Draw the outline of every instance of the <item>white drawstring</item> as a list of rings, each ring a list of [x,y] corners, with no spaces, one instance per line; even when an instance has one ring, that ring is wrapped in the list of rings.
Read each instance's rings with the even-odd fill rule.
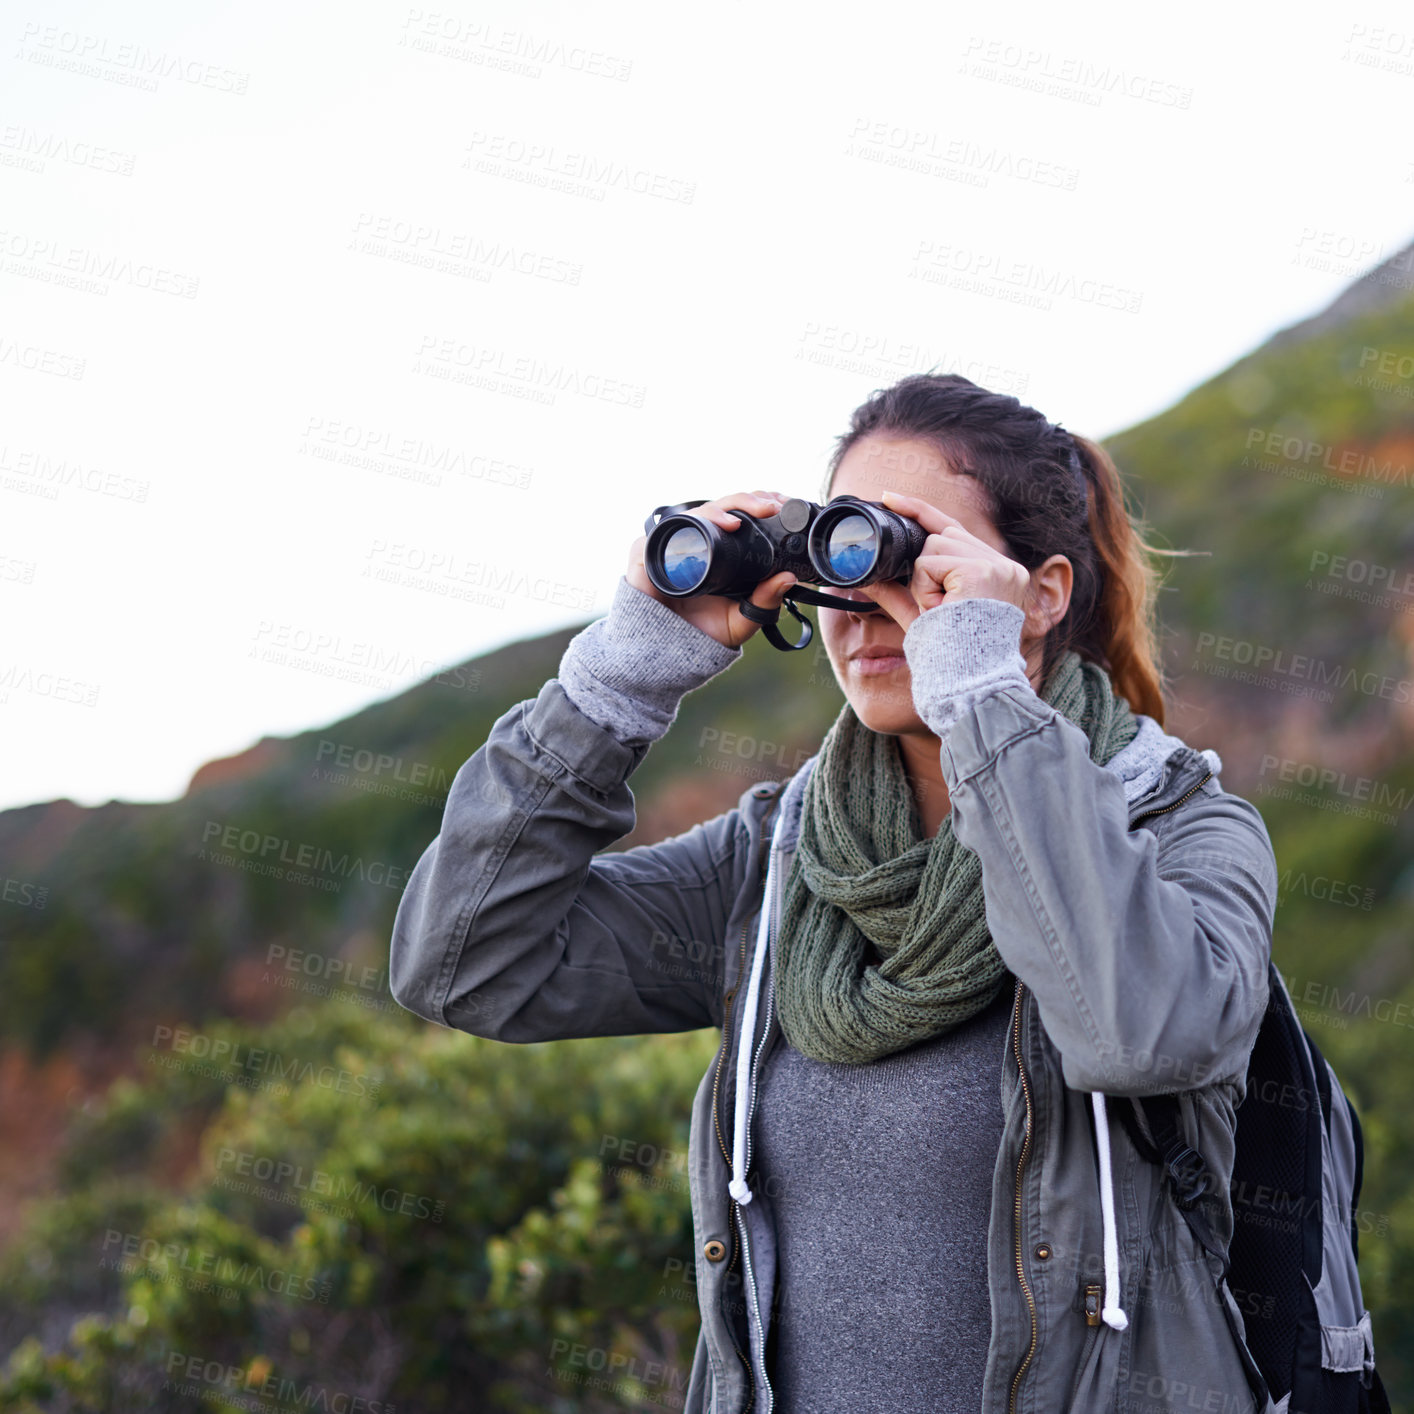
[[[733,1176],[729,1184],[729,1194],[742,1206],[749,1204],[753,1195],[744,1178],[751,1054],[773,902],[773,885],[776,868],[776,838],[781,828],[779,816],[770,841],[767,874],[756,947],[741,1022],[737,1063],[733,1150]]]
[[[1128,1325],[1127,1315],[1119,1305],[1120,1293],[1119,1255],[1114,1210],[1113,1180],[1106,1101],[1104,1093],[1092,1092],[1099,1162],[1099,1174],[1103,1229],[1105,1291],[1102,1318],[1112,1329],[1123,1331]]]

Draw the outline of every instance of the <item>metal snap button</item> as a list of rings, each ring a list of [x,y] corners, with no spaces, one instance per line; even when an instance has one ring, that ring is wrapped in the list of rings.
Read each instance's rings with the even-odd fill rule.
[[[723,1260],[726,1254],[726,1247],[721,1241],[713,1239],[707,1242],[704,1247],[704,1254],[710,1262],[716,1263]]]
[[[1052,1250],[1050,1246],[1046,1244],[1039,1244],[1035,1250],[1035,1257],[1039,1260],[1046,1261],[1052,1256]]]

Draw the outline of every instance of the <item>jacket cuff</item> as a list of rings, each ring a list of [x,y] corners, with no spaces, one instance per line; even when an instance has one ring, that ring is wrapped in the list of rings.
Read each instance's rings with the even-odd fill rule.
[[[972,598],[938,604],[915,619],[904,635],[904,652],[909,665],[915,707],[926,725],[940,738],[980,701],[999,691],[1018,686],[1033,692],[1019,644],[1026,615],[1018,606],[995,598]]]
[[[557,677],[566,695],[578,710],[625,745],[649,743],[664,736],[673,722],[681,697],[711,679],[742,656],[742,649],[726,647],[656,599],[638,590],[621,576],[608,615],[592,623],[569,641]]]

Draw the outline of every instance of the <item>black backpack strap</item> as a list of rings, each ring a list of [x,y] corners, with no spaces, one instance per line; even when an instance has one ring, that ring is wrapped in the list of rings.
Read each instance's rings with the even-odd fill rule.
[[[1332,1096],[1330,1072],[1323,1055],[1303,1026],[1302,1031],[1310,1051],[1326,1134],[1329,1139],[1332,1118]]]
[[[1130,1097],[1132,1103],[1116,1105],[1116,1111],[1141,1157],[1165,1170],[1175,1204],[1203,1249],[1220,1261],[1224,1279],[1229,1271],[1229,1256],[1226,1247],[1218,1239],[1200,1205],[1200,1200],[1214,1190],[1213,1177],[1201,1155],[1188,1144],[1181,1127],[1179,1101],[1173,1093],[1145,1097]],[[1140,1124],[1141,1114],[1153,1139],[1143,1132]]]
[[[1363,1159],[1364,1155],[1363,1134],[1356,1109],[1346,1096],[1344,1101],[1351,1127],[1354,1149],[1354,1164],[1350,1218],[1352,1251],[1358,1263],[1358,1231],[1357,1214],[1358,1202],[1363,1182]],[[1314,1039],[1302,1028],[1302,1035],[1311,1054],[1326,1132],[1329,1138],[1333,1100],[1329,1067]]]
[[[1391,1414],[1390,1402],[1379,1372],[1375,1370],[1372,1376],[1372,1383],[1368,1393],[1369,1408],[1370,1414]]]

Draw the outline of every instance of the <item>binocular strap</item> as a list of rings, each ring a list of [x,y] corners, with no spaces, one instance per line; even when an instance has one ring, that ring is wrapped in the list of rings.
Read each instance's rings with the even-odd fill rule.
[[[780,651],[797,651],[805,648],[812,642],[814,627],[810,620],[803,615],[791,598],[787,597],[783,602],[792,615],[803,627],[803,633],[797,642],[791,643],[782,635],[776,626],[779,619],[779,609],[771,610],[763,609],[751,603],[749,597],[737,600],[737,607],[744,616],[760,626],[767,640]]]
[[[762,626],[764,635],[776,648],[785,651],[794,651],[806,648],[813,639],[814,625],[798,609],[796,599],[815,606],[835,608],[858,613],[876,612],[880,608],[877,604],[846,599],[803,587],[794,587],[784,599],[784,605],[803,627],[805,631],[798,642],[790,644],[776,628],[780,610],[766,610],[755,606],[746,595],[736,601],[740,612],[750,620]]]

